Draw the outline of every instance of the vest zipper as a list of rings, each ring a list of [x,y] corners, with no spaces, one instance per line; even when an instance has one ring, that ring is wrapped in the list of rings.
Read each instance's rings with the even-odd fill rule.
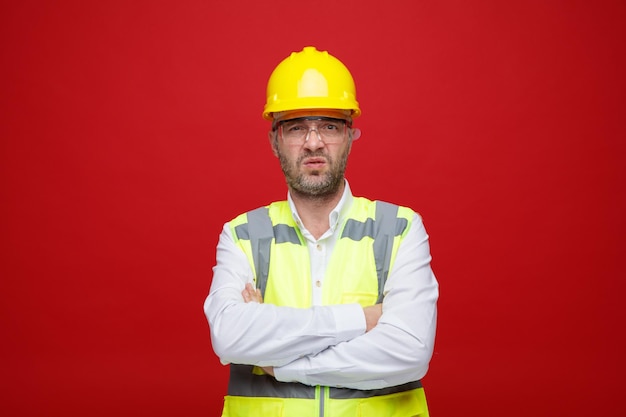
[[[324,417],[325,415],[325,408],[326,402],[329,397],[329,387],[321,386],[316,386],[316,397],[318,398],[319,404],[319,412],[318,416],[320,417]]]

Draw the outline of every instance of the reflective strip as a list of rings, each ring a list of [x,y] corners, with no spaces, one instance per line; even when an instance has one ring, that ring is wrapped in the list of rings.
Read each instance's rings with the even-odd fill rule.
[[[253,365],[246,365],[230,364],[230,375],[228,389],[228,395],[251,397],[265,397],[288,398],[315,399],[315,387],[297,383],[290,383],[280,382],[268,374],[260,375],[253,374]]]
[[[268,209],[265,207],[261,207],[248,213],[248,230],[251,237],[251,246],[254,264],[257,275],[256,287],[260,289],[262,294],[265,294],[265,289],[267,282],[269,272],[270,252],[271,243],[274,236],[272,224],[268,214]]]
[[[247,223],[243,224],[242,224],[235,227],[235,233],[238,239],[241,240],[250,240],[248,229],[248,224]]]
[[[422,388],[421,380],[419,380],[396,386],[372,390],[358,390],[346,388],[330,388],[330,398],[335,399],[344,399],[365,398],[393,394],[408,391],[413,389]]]
[[[376,232],[376,223],[373,219],[369,218],[364,222],[352,219],[348,219],[344,228],[341,238],[349,238],[355,241],[359,241],[366,237],[375,238]],[[392,228],[394,236],[402,235],[408,224],[407,218],[395,218],[395,225],[387,225]]]
[[[352,219],[348,219],[342,233],[341,238],[347,238],[351,239],[355,241],[359,241],[366,237],[374,238],[375,232],[375,221],[369,217],[365,222],[361,222],[357,220]]]
[[[373,247],[378,279],[378,284],[379,294],[377,303],[381,303],[383,299],[383,293],[384,287],[389,271],[394,240],[394,227],[396,223],[398,207],[389,203],[376,201],[376,235],[374,239]]]
[[[276,244],[287,243],[293,243],[291,244],[301,245],[300,239],[295,228],[292,227],[285,224],[278,224],[272,228],[273,230],[276,241]]]
[[[306,385],[299,383],[292,383],[280,382],[268,374],[260,375],[253,374],[253,365],[244,365],[230,364],[230,376],[228,388],[228,395],[234,396],[255,397],[291,398],[308,399],[315,399],[316,387]],[[332,399],[344,399],[367,398],[398,393],[403,392],[423,387],[420,380],[397,386],[380,389],[368,390],[360,390],[345,388],[329,388],[329,397]],[[320,390],[320,400],[324,399],[324,390]]]
[[[279,224],[274,226],[273,227],[273,234],[275,237],[277,244],[284,243],[291,243],[299,245],[302,244],[297,233],[296,229],[292,227],[285,224]],[[235,233],[238,239],[243,240],[251,240],[248,223],[244,223],[235,227]]]

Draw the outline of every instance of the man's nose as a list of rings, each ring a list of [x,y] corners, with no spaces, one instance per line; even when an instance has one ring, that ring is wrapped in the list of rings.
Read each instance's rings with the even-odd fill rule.
[[[304,146],[311,149],[316,149],[324,146],[325,145],[320,135],[319,131],[314,127],[310,127],[306,137],[305,140]],[[312,135],[314,131],[315,135]]]

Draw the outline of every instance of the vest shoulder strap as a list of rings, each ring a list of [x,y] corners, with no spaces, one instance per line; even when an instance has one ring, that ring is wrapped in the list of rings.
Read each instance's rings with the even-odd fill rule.
[[[267,207],[261,207],[248,212],[248,229],[256,275],[256,286],[260,291],[264,297],[269,273],[270,253],[271,245],[274,234],[273,226],[269,215]]]
[[[377,303],[382,302],[384,286],[389,272],[395,235],[398,206],[393,204],[381,201],[376,201],[376,223],[373,247],[378,279],[378,296]]]

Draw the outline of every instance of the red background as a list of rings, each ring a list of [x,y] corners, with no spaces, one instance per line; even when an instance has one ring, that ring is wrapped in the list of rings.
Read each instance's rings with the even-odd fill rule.
[[[0,10],[1,67],[0,119],[1,355],[0,413],[5,416],[218,416],[228,373],[212,352],[202,304],[209,288],[217,238],[223,223],[241,212],[286,196],[285,181],[266,141],[267,124],[261,117],[267,78],[275,65],[291,52],[312,44],[339,57],[353,72],[364,115],[356,123],[364,133],[353,149],[347,175],[356,194],[408,205],[422,213],[431,238],[433,266],[441,285],[440,316],[435,354],[425,382],[432,416],[615,416],[623,414],[624,340],[625,169],[625,7],[622,1],[426,1],[366,2],[88,1],[4,1]]]

